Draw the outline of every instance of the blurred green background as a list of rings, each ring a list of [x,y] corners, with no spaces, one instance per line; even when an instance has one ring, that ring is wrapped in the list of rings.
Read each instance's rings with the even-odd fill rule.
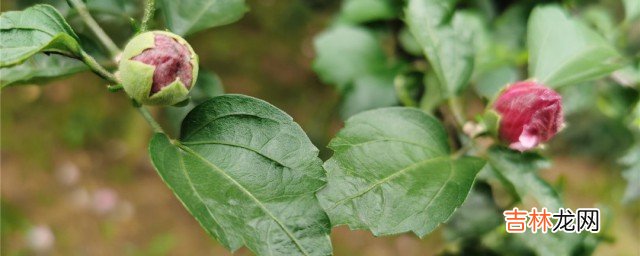
[[[107,93],[104,82],[92,73],[86,72],[50,82],[45,86],[32,85],[5,88],[1,93],[1,255],[231,255],[205,233],[156,174],[148,159],[147,145],[151,130],[121,93]],[[287,112],[301,125],[326,160],[330,154],[325,145],[343,124],[339,114],[340,97],[331,86],[322,84],[310,67],[314,56],[313,37],[330,23],[332,15],[339,9],[339,1],[306,0],[248,0],[251,9],[239,22],[201,32],[187,38],[200,56],[202,66],[219,74],[227,93],[240,93],[264,99]],[[567,205],[573,209],[581,207],[605,207],[610,226],[602,235],[606,240],[595,250],[595,255],[640,255],[640,207],[637,202],[622,203],[627,182],[621,176],[622,166],[616,161],[628,148],[630,134],[620,116],[608,115],[593,103],[590,108],[568,117],[572,132],[563,132],[552,144],[553,166],[542,173],[549,182],[562,189]],[[408,234],[378,238],[365,231],[352,231],[340,226],[331,232],[335,255],[430,255],[452,250],[441,227],[422,240]],[[126,24],[110,23],[107,16],[105,28],[122,46],[130,29]],[[1,11],[20,9],[32,2],[1,0]],[[595,88],[623,98],[632,94],[611,85],[600,85]],[[69,21],[76,30],[83,30],[79,22]],[[249,251],[243,248],[235,255],[251,255]],[[163,117],[161,109],[153,109],[158,116]],[[132,13],[139,18],[139,10]]]

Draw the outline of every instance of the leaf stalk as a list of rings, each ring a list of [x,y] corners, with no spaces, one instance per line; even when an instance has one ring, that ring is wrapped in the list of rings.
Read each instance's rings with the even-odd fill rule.
[[[146,4],[143,17],[141,23],[140,28],[140,32],[144,32],[148,30],[148,25],[149,21],[153,18],[155,10],[155,0],[146,0]]]
[[[92,56],[88,54],[84,51],[81,51],[81,60],[96,74],[102,78],[114,84],[119,84],[118,78],[112,73],[107,70],[95,60]]]
[[[118,47],[113,41],[105,32],[90,14],[86,6],[82,0],[68,0],[72,7],[77,11],[81,18],[84,22],[91,30],[95,34],[98,39],[106,48],[109,52],[111,57],[114,58],[119,55],[120,51]]]
[[[153,117],[150,111],[142,105],[134,103],[135,106],[138,111],[144,118],[151,127],[154,132],[157,133],[164,133],[164,131],[160,125]]]

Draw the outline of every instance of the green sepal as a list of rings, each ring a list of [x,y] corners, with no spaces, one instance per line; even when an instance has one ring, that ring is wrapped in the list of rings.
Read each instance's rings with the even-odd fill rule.
[[[486,133],[496,138],[498,138],[499,134],[499,126],[501,117],[500,116],[497,112],[491,109],[487,109],[481,117],[481,122],[485,127]]]
[[[191,97],[189,96],[184,100],[179,102],[171,106],[176,107],[178,107],[179,108],[187,106],[191,101]]]
[[[153,81],[154,67],[140,62],[127,59],[123,59],[120,64],[119,71],[120,69],[120,75],[125,92],[133,99],[142,104],[147,104],[146,100],[149,96]]]
[[[155,46],[155,36],[154,32],[146,32],[136,36],[128,43],[123,51],[122,56],[122,60],[129,60],[134,57],[140,54],[145,50],[151,48]]]
[[[177,77],[174,82],[162,88],[161,90],[147,98],[143,102],[143,104],[152,105],[173,105],[183,101],[187,98],[189,91]]]

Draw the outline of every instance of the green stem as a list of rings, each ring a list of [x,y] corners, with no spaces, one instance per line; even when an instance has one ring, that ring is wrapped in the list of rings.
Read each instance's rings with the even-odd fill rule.
[[[463,156],[470,150],[473,148],[472,142],[470,143],[463,143],[463,146],[457,151],[453,154],[453,158],[456,159],[457,159]]]
[[[100,26],[93,18],[88,11],[85,4],[80,0],[69,0],[69,1],[87,25],[96,35],[101,42],[109,51],[112,57],[116,57],[120,52],[120,50],[110,37],[108,36]],[[90,55],[83,51],[81,54],[81,59],[97,74],[108,81],[117,85],[120,83],[115,75],[111,73],[104,68]],[[152,116],[148,109],[137,103],[135,103],[136,108],[151,127],[154,132],[159,133],[164,133],[163,129]],[[149,0],[147,3],[147,8],[145,11],[144,25],[150,19],[154,8],[154,0]],[[151,14],[147,14],[149,11]]]
[[[114,84],[118,84],[120,83],[115,75],[108,71],[101,65],[91,56],[85,52],[83,50],[81,53],[81,59],[86,65],[90,67],[92,71],[102,78]]]
[[[90,14],[86,6],[82,0],[69,0],[73,8],[77,11],[81,18],[97,37],[102,44],[106,47],[110,54],[113,59],[120,53],[120,49],[118,47],[105,32]]]
[[[148,30],[148,23],[153,17],[155,10],[155,0],[147,0],[140,28],[140,32],[144,32]]]
[[[156,121],[153,117],[148,109],[136,103],[136,108],[144,118],[151,127],[154,132],[157,133],[164,133],[164,132],[161,126]]]

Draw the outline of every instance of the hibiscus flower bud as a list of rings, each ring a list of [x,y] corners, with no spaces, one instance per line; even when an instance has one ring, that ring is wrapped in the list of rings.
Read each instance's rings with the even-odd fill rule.
[[[119,65],[119,73],[123,87],[127,94],[139,103],[149,105],[173,105],[186,99],[189,92],[195,84],[198,71],[198,57],[188,43],[178,35],[163,31],[152,31],[137,35],[125,46]]]
[[[552,138],[560,129],[563,125],[562,98],[557,92],[533,81],[520,81],[509,86],[499,95],[494,104],[494,108],[500,117],[499,126],[499,137],[504,141],[508,143],[510,148],[521,151],[530,150]]]

